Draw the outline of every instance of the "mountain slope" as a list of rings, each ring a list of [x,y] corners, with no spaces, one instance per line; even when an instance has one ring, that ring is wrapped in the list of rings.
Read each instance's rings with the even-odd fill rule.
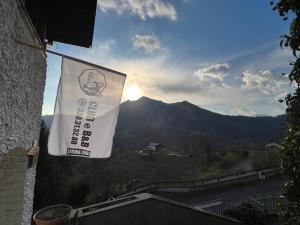
[[[163,144],[167,147],[175,150],[190,149],[204,149],[208,147],[214,147],[219,149],[226,148],[230,145],[245,146],[252,144],[263,144],[280,139],[283,132],[286,117],[284,115],[275,117],[258,117],[230,116],[218,114],[198,107],[186,101],[170,104],[165,103],[145,97],[143,97],[136,101],[127,101],[121,104],[116,132],[114,143],[114,148],[125,150],[133,150],[144,147],[150,142],[158,142]],[[47,120],[49,125],[49,116]]]
[[[143,145],[146,141],[151,142],[159,142],[164,143],[174,148],[178,147],[189,146],[193,144],[200,145],[206,145],[210,142],[220,141],[220,145],[235,144],[266,143],[272,141],[276,141],[281,137],[285,122],[285,116],[269,117],[255,117],[233,116],[228,116],[215,113],[209,111],[198,107],[186,101],[169,104],[143,97],[141,99],[132,102],[128,101],[121,105],[118,123],[116,139],[121,138],[125,138],[120,142],[136,143],[135,148],[138,144]]]

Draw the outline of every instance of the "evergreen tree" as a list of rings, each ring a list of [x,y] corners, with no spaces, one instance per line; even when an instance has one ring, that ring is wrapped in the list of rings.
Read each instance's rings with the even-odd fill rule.
[[[283,144],[284,148],[281,152],[281,162],[285,183],[283,191],[287,201],[282,208],[281,217],[286,224],[291,225],[300,225],[300,56],[300,0],[279,0],[274,2],[272,0],[271,5],[273,5],[273,10],[278,11],[280,16],[285,20],[291,19],[289,34],[283,35],[280,43],[281,47],[290,48],[295,58],[294,62],[290,63],[293,68],[289,74],[289,78],[292,84],[297,84],[294,93],[287,95],[284,100],[280,101],[287,103],[287,111],[286,109],[288,126]]]

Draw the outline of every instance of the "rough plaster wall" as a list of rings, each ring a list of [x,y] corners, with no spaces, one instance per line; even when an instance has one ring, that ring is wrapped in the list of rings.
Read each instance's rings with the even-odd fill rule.
[[[41,114],[46,71],[46,62],[42,52],[19,44],[14,41],[15,39],[32,44],[37,44],[36,38],[31,30],[26,18],[18,4],[18,0],[6,0],[2,2],[0,14],[0,92],[1,90],[0,101],[0,153],[4,153],[11,149],[19,146],[29,148],[34,140],[38,139],[41,119]]]
[[[35,185],[36,169],[37,160],[38,156],[35,156],[34,162],[32,167],[26,171],[26,176],[24,188],[24,197],[22,209],[21,224],[22,225],[30,225],[31,223],[31,219],[33,211],[34,188]]]
[[[10,183],[11,195],[15,194],[16,200],[20,198],[20,192],[24,196],[23,213],[21,218],[20,212],[22,205],[9,212],[12,220],[19,219],[22,224],[29,225],[31,220],[33,194],[33,190],[35,179],[35,169],[33,168],[27,170],[23,160],[27,161],[25,154],[25,150],[32,146],[33,140],[38,140],[40,128],[42,106],[46,72],[46,59],[42,52],[19,44],[14,41],[16,39],[31,44],[38,44],[37,39],[33,32],[23,11],[19,4],[18,0],[0,0],[0,163],[2,167],[6,166],[2,163],[10,154],[15,148],[23,154],[15,154],[9,170],[12,177],[15,173],[20,178],[22,171],[26,181],[17,181]],[[0,205],[0,211],[7,211],[5,205]],[[0,173],[4,173],[5,169],[1,169]],[[0,224],[5,221],[0,220]]]
[[[0,224],[7,225],[13,225],[20,224],[21,214],[22,214],[23,196],[23,189],[25,182],[25,172],[27,160],[24,156],[22,149],[15,149],[8,152],[5,157],[1,158],[0,167],[0,209]],[[10,163],[13,161],[15,163]]]

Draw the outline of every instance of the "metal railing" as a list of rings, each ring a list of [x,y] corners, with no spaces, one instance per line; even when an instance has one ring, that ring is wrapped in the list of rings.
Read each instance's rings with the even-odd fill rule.
[[[242,202],[226,199],[219,199],[221,200],[216,200],[210,203],[203,203],[199,205],[193,205],[194,207],[198,207],[208,212],[216,214],[230,217],[241,221],[245,221],[255,223],[259,223],[263,222],[264,218],[264,215],[262,211],[250,205],[245,204]]]
[[[248,203],[253,204],[257,207],[261,209],[261,210],[265,209],[267,214],[276,214],[280,211],[279,206],[281,204],[285,203],[286,201],[284,197],[277,193],[272,193],[270,194],[266,194],[263,196],[259,195],[253,196],[248,196]]]
[[[194,207],[199,208],[208,212],[213,213],[220,215],[227,216],[243,221],[251,222],[256,223],[261,223],[265,222],[266,216],[278,214],[279,210],[278,205],[285,202],[285,200],[280,194],[276,193],[271,193],[273,194],[268,194],[263,197],[258,195],[254,196],[248,196],[248,198],[243,201],[238,201],[227,199],[218,199],[213,201],[200,203],[191,205]]]
[[[228,180],[237,179],[249,176],[257,175],[261,172],[262,172],[267,175],[270,174],[276,174],[280,172],[282,170],[279,168],[271,168],[273,169],[260,170],[260,171],[256,170],[246,171],[215,177],[207,178],[199,180],[187,181],[177,181],[157,182],[151,183],[136,187],[134,187],[119,195],[121,197],[148,191],[149,192],[153,191],[157,191],[161,188],[166,188],[164,189],[171,188],[169,189],[175,188],[173,189],[184,188],[191,188],[209,184],[217,183]]]

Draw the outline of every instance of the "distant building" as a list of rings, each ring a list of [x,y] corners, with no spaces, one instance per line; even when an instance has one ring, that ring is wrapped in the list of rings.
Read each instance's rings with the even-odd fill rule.
[[[266,144],[265,147],[265,151],[276,150],[282,149],[283,147],[283,146],[277,143],[273,142],[273,143]]]
[[[149,143],[147,147],[139,151],[140,154],[145,155],[149,155],[157,153],[163,148],[163,145],[159,143]]]
[[[159,150],[163,147],[162,146],[160,143],[149,143],[149,144],[146,149],[154,151],[158,151]]]

